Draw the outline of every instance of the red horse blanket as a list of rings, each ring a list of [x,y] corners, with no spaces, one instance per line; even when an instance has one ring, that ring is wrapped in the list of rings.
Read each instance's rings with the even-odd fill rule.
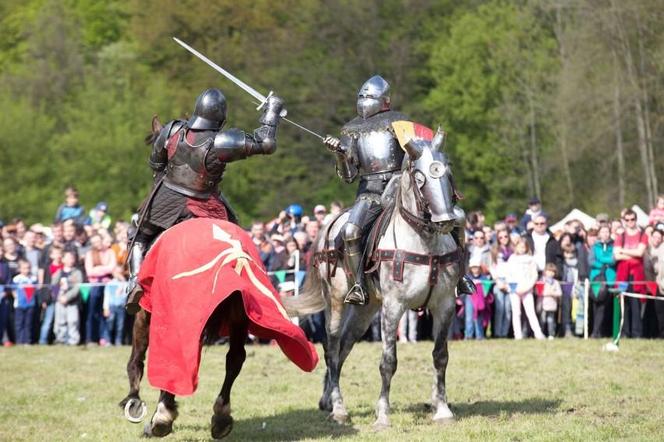
[[[300,328],[292,323],[284,310],[263,266],[255,246],[245,231],[230,222],[207,218],[199,218],[183,222],[165,231],[149,251],[139,273],[139,281],[145,291],[140,303],[143,308],[151,313],[150,336],[148,355],[148,379],[152,386],[180,396],[192,394],[197,388],[201,349],[201,335],[210,316],[218,305],[235,291],[241,292],[246,313],[249,319],[249,331],[259,337],[276,340],[282,350],[290,360],[303,370],[312,371],[318,363],[318,355]]]

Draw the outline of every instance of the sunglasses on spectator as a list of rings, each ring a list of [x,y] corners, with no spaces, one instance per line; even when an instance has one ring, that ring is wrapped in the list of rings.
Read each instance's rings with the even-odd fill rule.
[[[498,239],[505,239],[510,237],[507,235],[500,235],[499,234]]]
[[[635,217],[631,217],[629,218],[624,218],[625,221],[628,222],[636,221],[636,218]]]

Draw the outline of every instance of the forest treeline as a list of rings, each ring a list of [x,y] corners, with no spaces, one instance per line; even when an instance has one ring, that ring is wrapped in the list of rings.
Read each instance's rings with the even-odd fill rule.
[[[0,151],[0,219],[21,216],[31,221],[49,221],[62,199],[64,185],[75,183],[87,208],[99,200],[107,200],[114,216],[128,217],[148,191],[152,181],[147,162],[149,148],[143,142],[154,113],[164,122],[190,113],[196,96],[206,87],[220,87],[228,98],[228,126],[254,130],[259,115],[249,97],[172,41],[172,35],[181,38],[260,91],[273,90],[285,99],[291,118],[320,133],[338,134],[339,126],[354,116],[356,90],[370,75],[381,74],[391,83],[393,106],[425,125],[441,126],[450,133],[447,147],[466,210],[482,209],[492,218],[523,208],[528,197],[541,196],[547,210],[557,216],[573,207],[614,213],[628,204],[650,205],[661,188],[664,87],[664,0],[534,0],[530,1],[368,0],[212,0],[205,2],[185,0],[5,0],[0,3]],[[306,207],[336,199],[351,203],[356,187],[345,185],[334,175],[334,159],[317,139],[285,124],[280,128],[278,153],[269,157],[256,157],[230,165],[221,187],[247,224],[253,217],[266,218],[294,201]]]

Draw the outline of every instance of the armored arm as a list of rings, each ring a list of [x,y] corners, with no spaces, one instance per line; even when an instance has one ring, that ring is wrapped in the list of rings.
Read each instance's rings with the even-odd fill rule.
[[[347,135],[343,135],[341,139],[336,143],[338,147],[335,152],[336,162],[336,170],[339,177],[347,183],[352,183],[356,178],[358,174],[357,159],[357,138]]]
[[[220,133],[215,137],[214,148],[218,153],[218,159],[223,162],[230,162],[246,158],[253,155],[262,154],[268,155],[274,153],[277,147],[276,138],[277,127],[280,119],[279,115],[283,107],[283,101],[278,97],[272,96],[268,98],[265,110],[259,121],[262,125],[250,135],[238,129],[231,129]]]
[[[164,170],[168,161],[167,148],[166,143],[172,134],[179,130],[184,125],[184,121],[176,120],[172,120],[163,127],[157,137],[153,144],[153,146],[149,161],[150,168],[155,172],[160,172]]]

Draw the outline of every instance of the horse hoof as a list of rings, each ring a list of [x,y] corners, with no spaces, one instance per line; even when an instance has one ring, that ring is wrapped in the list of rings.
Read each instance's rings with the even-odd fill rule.
[[[164,437],[171,433],[173,424],[172,422],[156,422],[154,423],[146,423],[144,430],[144,435],[148,437],[157,437],[159,438]]]
[[[124,412],[125,418],[129,421],[133,423],[140,423],[145,417],[147,413],[147,408],[146,403],[138,398],[129,398],[122,401],[126,403],[124,405]]]
[[[377,419],[372,426],[373,430],[376,431],[383,431],[389,428],[390,426],[389,421],[385,420]]]
[[[438,417],[440,418],[433,417],[433,422],[439,425],[447,425],[455,423],[456,421],[455,417]]]
[[[211,419],[211,435],[213,439],[221,439],[227,436],[231,433],[233,426],[233,418],[229,415],[213,415]]]
[[[342,413],[336,412],[338,413],[330,413],[328,417],[331,420],[337,423],[338,424],[343,425],[349,422],[349,415],[346,413]]]

